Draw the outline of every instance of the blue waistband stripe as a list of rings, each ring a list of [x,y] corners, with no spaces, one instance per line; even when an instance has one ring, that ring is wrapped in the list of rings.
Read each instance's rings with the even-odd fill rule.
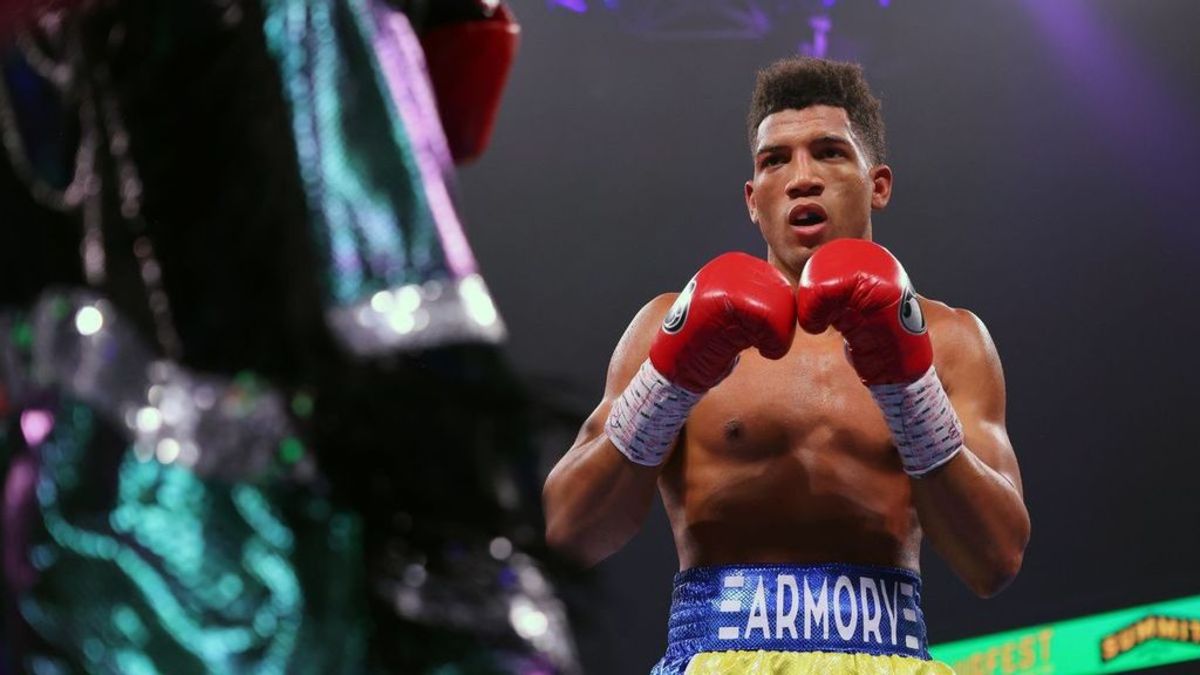
[[[746,650],[852,652],[880,655],[899,655],[928,660],[926,632],[920,605],[920,578],[911,571],[893,568],[838,564],[819,565],[744,565],[694,568],[675,575],[667,653],[655,672],[675,672],[663,668],[670,663],[683,664],[699,652]]]

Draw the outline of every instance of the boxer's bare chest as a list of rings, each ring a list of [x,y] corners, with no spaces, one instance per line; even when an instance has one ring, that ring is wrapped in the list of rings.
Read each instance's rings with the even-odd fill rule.
[[[785,456],[803,463],[805,456],[795,456],[795,450],[817,450],[869,463],[893,460],[888,432],[878,408],[845,359],[840,338],[832,333],[821,336],[798,335],[789,354],[777,362],[764,359],[751,349],[746,352],[732,374],[703,398],[690,415],[684,438],[686,446],[720,463],[750,463]]]
[[[771,362],[748,350],[730,377],[708,393],[691,413],[677,452],[662,475],[661,487],[684,567],[698,564],[839,559],[850,562],[914,566],[918,539],[907,476],[903,475],[880,411],[843,356],[840,336],[830,333],[823,336],[798,335],[787,357]]]

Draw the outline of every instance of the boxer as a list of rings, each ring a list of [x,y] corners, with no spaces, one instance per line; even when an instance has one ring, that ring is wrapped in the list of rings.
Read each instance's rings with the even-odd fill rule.
[[[983,598],[997,593],[1018,574],[1030,529],[1017,462],[1005,428],[1005,389],[999,357],[985,327],[974,314],[917,295],[901,263],[872,239],[872,212],[887,207],[894,177],[884,160],[884,128],[879,106],[857,66],[807,58],[781,60],[759,74],[748,120],[755,169],[744,190],[748,212],[767,244],[766,261],[738,253],[721,255],[700,269],[680,293],[655,297],[636,315],[612,355],[603,399],[545,482],[548,544],[583,564],[594,564],[616,551],[639,529],[657,492],[670,519],[682,571],[676,576],[666,654],[652,672],[656,673],[946,673],[950,668],[929,660],[920,600],[919,551],[925,536],[968,587]]]

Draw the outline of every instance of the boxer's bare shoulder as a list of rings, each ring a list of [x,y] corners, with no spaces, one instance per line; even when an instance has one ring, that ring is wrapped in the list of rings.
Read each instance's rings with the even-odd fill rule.
[[[648,354],[651,342],[665,316],[680,293],[661,293],[649,301],[637,312],[617,344],[610,366],[610,374],[613,367],[623,368],[630,366],[635,371]]]
[[[990,333],[981,319],[969,310],[950,307],[942,303],[922,298],[922,304],[927,314],[938,376],[963,426],[971,452],[1003,477],[1020,493],[1022,484],[1018,465],[1007,433],[1006,414],[1007,388],[999,355]]]
[[[641,364],[648,356],[651,343],[666,314],[680,293],[672,292],[661,294],[651,299],[637,312],[618,341],[608,366],[603,397],[597,408],[587,419],[582,427],[576,444],[583,439],[597,437],[601,434],[613,400],[618,397],[633,378]]]
[[[922,306],[925,311],[935,355],[935,366],[948,394],[953,394],[955,389],[965,380],[976,380],[980,378],[997,381],[982,383],[994,387],[1003,385],[999,355],[988,329],[980,318],[970,310],[952,307],[942,302],[922,297]]]

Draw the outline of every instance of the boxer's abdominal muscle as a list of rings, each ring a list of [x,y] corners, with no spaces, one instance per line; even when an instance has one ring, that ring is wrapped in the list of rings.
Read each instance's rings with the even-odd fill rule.
[[[692,412],[676,450],[658,481],[674,533],[681,569],[704,565],[777,562],[800,563],[838,562],[892,566],[919,571],[920,530],[911,496],[910,479],[903,472],[879,409],[844,358],[840,335],[830,332],[816,337],[798,333],[790,353],[780,361],[768,361],[749,349],[730,377],[708,393]]]

